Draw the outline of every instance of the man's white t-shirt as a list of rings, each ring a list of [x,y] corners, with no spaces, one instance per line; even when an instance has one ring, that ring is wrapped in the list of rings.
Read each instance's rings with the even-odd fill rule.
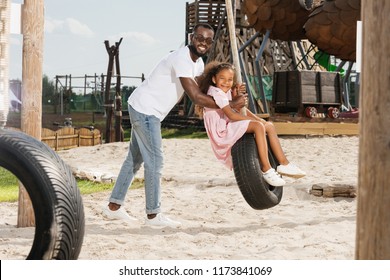
[[[183,95],[184,91],[179,78],[181,77],[194,78],[202,73],[204,69],[204,64],[202,59],[200,58],[195,62],[191,59],[189,47],[185,46],[169,54],[161,60],[153,70],[149,76],[140,86],[135,89],[128,99],[128,103],[138,112],[148,115],[154,115],[162,121],[180,99]]]

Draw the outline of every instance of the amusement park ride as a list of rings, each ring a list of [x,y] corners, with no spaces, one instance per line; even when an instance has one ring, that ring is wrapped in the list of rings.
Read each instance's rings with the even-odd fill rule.
[[[242,76],[250,93],[250,109],[259,114],[266,116],[277,113],[291,113],[312,118],[317,117],[339,118],[341,111],[352,111],[349,94],[350,90],[349,80],[356,57],[356,23],[360,18],[360,0],[336,0],[332,1],[308,0],[278,0],[272,1],[243,0],[235,1],[236,21],[236,34],[239,47]],[[210,23],[216,30],[216,39],[211,52],[206,60],[231,61],[230,44],[226,16],[225,1],[216,1],[199,0],[187,5],[186,30],[186,35],[190,34],[195,23],[200,21]],[[265,91],[272,91],[272,98],[266,96]],[[193,114],[192,107],[185,112],[189,115]],[[346,72],[344,68],[346,63],[350,64]],[[329,58],[334,60],[333,66]]]

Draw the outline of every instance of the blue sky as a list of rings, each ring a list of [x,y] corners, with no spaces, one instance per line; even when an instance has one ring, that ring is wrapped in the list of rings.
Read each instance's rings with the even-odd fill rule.
[[[54,79],[55,75],[65,75],[80,76],[107,73],[108,55],[103,42],[108,39],[111,45],[123,38],[120,48],[120,65],[122,75],[133,76],[139,76],[143,73],[147,76],[154,66],[165,54],[182,46],[185,41],[185,11],[186,3],[193,3],[193,0],[58,0],[45,0],[45,23],[43,71],[50,79]],[[22,65],[22,35],[11,35],[10,44],[10,70],[9,75],[10,79],[21,79]],[[128,85],[139,85],[138,79],[128,80]],[[22,3],[22,0],[11,0],[12,3]]]

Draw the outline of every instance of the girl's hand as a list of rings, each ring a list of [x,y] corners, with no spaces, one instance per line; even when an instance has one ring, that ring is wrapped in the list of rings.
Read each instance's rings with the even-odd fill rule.
[[[242,84],[239,84],[235,87],[237,87],[238,95],[242,94],[246,94],[246,84],[244,83],[240,83]]]
[[[233,89],[232,87],[232,101],[230,102],[230,106],[237,111],[240,111],[240,109],[248,105],[248,95],[246,92],[246,84],[244,83],[236,85]]]
[[[234,87],[232,89],[232,96],[233,98],[239,95],[246,94],[246,84],[244,83],[240,84],[238,84]]]

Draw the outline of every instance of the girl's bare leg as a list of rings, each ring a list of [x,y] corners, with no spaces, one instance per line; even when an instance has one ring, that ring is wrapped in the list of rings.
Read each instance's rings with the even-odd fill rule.
[[[275,127],[271,122],[267,122],[264,126],[270,143],[271,149],[276,159],[279,163],[283,165],[287,165],[289,162],[286,157],[280,143]]]
[[[248,133],[254,133],[255,139],[257,146],[262,171],[264,172],[268,171],[271,167],[268,156],[268,147],[266,137],[266,129],[264,125],[260,122],[256,121],[250,121],[247,130]]]

